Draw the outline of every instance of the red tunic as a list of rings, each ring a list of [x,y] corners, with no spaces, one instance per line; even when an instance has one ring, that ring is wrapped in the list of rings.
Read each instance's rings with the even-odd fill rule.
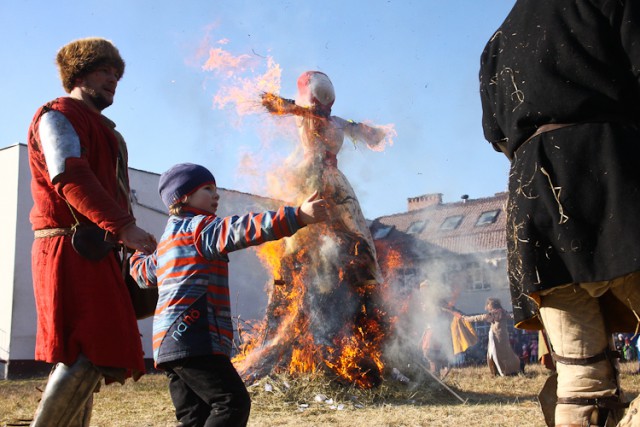
[[[35,352],[35,359],[53,363],[73,363],[81,352],[96,365],[128,369],[128,376],[133,371],[144,371],[142,347],[134,311],[115,256],[109,256],[97,262],[86,259],[77,254],[71,246],[70,236],[35,238],[32,250],[32,269],[38,321]],[[72,205],[80,222],[93,222],[114,233],[136,220],[128,211],[126,196],[118,191],[116,168],[118,153],[118,141],[106,117],[92,111],[82,102],[66,97],[55,100],[47,106],[64,114],[73,126],[80,139],[82,157],[67,159],[64,172],[51,182],[38,135],[39,122],[44,107],[38,110],[29,128],[28,149],[32,181],[31,185],[34,204],[30,218],[34,230],[49,228],[69,228],[75,221],[65,199]]]

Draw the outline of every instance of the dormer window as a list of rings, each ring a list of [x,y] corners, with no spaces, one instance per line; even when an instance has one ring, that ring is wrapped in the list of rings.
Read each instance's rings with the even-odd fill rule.
[[[460,224],[462,222],[463,216],[464,215],[455,215],[446,218],[440,227],[441,230],[453,230],[457,228]]]
[[[501,210],[497,209],[496,210],[486,211],[482,213],[479,217],[477,223],[476,221],[476,226],[481,226],[495,223],[500,212],[500,211]]]
[[[381,226],[375,230],[372,234],[373,239],[375,240],[382,239],[388,236],[388,235],[392,230],[395,227],[391,226]]]
[[[423,231],[426,225],[426,221],[422,220],[420,220],[411,223],[407,230],[407,234],[418,234]]]

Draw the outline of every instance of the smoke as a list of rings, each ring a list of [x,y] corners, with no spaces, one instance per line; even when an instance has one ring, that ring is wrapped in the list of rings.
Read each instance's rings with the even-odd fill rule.
[[[437,358],[443,364],[451,364],[454,360],[453,348],[450,329],[452,314],[447,310],[455,305],[456,291],[444,283],[441,278],[445,275],[447,263],[443,260],[433,260],[412,266],[413,274],[407,275],[404,268],[388,270],[386,276],[388,285],[385,298],[387,308],[393,315],[394,322],[384,349],[385,358],[391,365],[399,367],[414,366],[418,363],[428,363],[430,358]],[[408,259],[407,254],[402,254]],[[424,254],[420,257],[424,260]]]
[[[315,289],[321,294],[325,294],[331,291],[335,284],[330,281],[330,278],[335,276],[334,272],[340,268],[340,249],[339,245],[331,236],[325,235],[320,238],[319,259],[317,264],[318,270],[317,269],[318,276],[314,284]]]
[[[454,317],[453,310],[468,314],[477,314],[488,297],[498,297],[504,302],[509,300],[509,290],[506,280],[506,261],[503,252],[487,253],[486,248],[474,247],[471,241],[465,240],[461,253],[445,249],[446,239],[436,240],[437,233],[431,232],[427,238],[403,236],[402,241],[407,245],[402,247],[402,253],[394,253],[390,248],[394,243],[385,238],[376,241],[389,288],[386,293],[385,299],[394,319],[393,328],[386,342],[385,359],[399,368],[421,361],[428,366],[431,359],[438,359],[442,364],[451,365],[459,360],[454,353],[451,328]],[[423,220],[427,222],[434,219],[426,217],[412,216],[413,221]]]

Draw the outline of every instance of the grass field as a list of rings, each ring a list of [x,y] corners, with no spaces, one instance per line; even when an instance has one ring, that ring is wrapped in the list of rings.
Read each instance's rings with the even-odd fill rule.
[[[486,366],[451,369],[444,381],[450,391],[421,370],[402,372],[412,379],[409,383],[387,378],[380,387],[372,390],[359,390],[319,376],[299,378],[276,376],[265,378],[249,387],[253,402],[249,426],[338,426],[353,427],[376,426],[470,426],[477,427],[516,426],[545,426],[536,398],[548,374],[544,367],[528,365],[525,375],[493,378]],[[91,426],[99,427],[163,427],[176,425],[165,376],[158,374],[145,376],[136,383],[130,381],[123,385],[103,386],[96,395]],[[31,419],[46,379],[0,381],[0,426],[20,425],[20,419]],[[638,363],[626,363],[621,366],[623,388],[628,400],[640,394],[640,375],[634,375]]]

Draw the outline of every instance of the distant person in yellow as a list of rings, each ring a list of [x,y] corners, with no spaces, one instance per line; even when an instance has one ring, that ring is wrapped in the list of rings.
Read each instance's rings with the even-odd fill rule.
[[[487,355],[487,360],[490,370],[493,375],[497,375],[504,376],[517,374],[520,370],[520,362],[519,358],[513,350],[510,343],[508,331],[509,320],[513,317],[502,306],[500,300],[496,298],[488,298],[485,307],[487,313],[473,316],[459,315],[461,318],[470,322],[487,322],[491,324],[488,338]]]

